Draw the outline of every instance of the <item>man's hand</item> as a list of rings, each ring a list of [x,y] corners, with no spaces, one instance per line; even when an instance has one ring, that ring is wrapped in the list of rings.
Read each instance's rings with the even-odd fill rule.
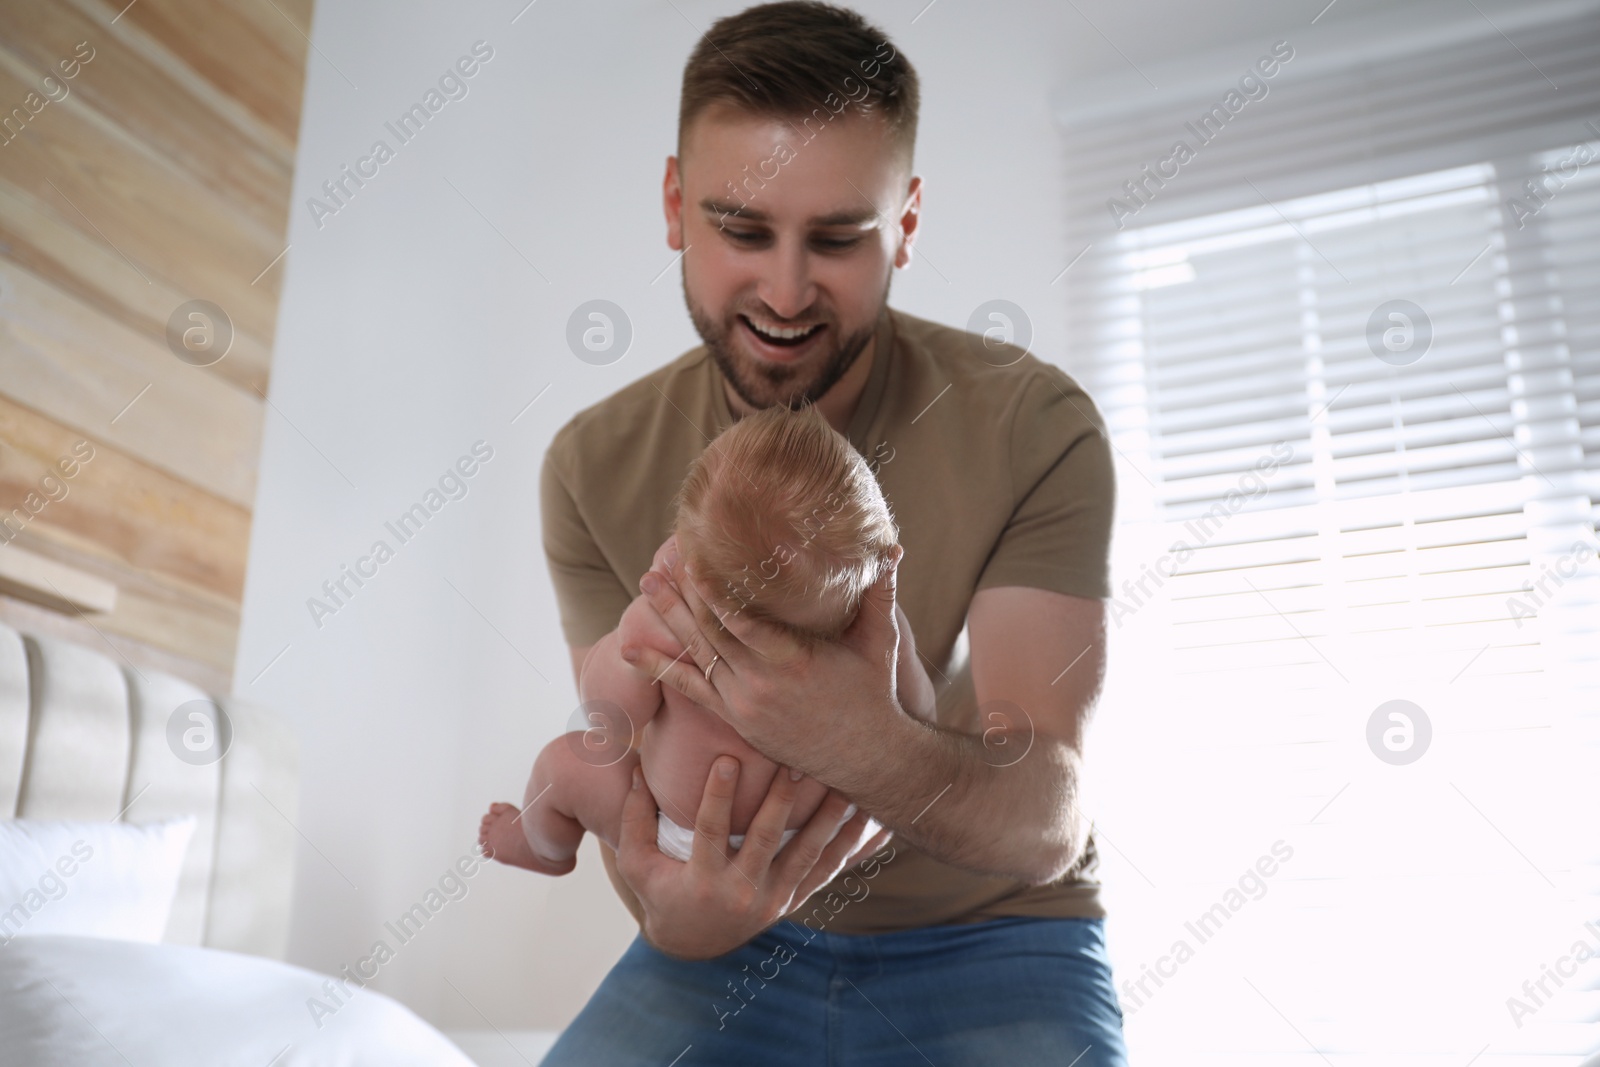
[[[670,686],[721,716],[751,745],[776,762],[802,769],[823,782],[843,769],[838,753],[865,750],[881,743],[895,720],[905,715],[897,700],[896,664],[899,642],[894,576],[903,548],[899,547],[877,583],[868,591],[850,628],[836,642],[808,642],[722,602],[700,577],[687,574],[670,538],[656,558],[667,563],[666,573],[654,567],[641,580],[641,588],[686,651],[675,660],[643,644],[623,643],[622,654],[637,670]],[[708,681],[704,674],[714,655],[719,657]]]
[[[729,849],[730,818],[739,762],[726,755],[715,762],[697,815],[690,861],[681,862],[660,852],[657,844],[658,808],[638,770],[624,807],[616,870],[643,907],[643,935],[657,949],[678,959],[703,960],[730,953],[791,912],[851,864],[882,847],[892,835],[860,810],[839,827],[849,801],[832,792],[804,828],[779,853],[778,848],[798,787],[787,771],[781,769],[738,850]],[[724,779],[717,769],[725,766],[733,772]]]
[[[650,598],[641,594],[633,600],[620,618],[616,631],[618,647],[647,647],[671,657],[681,654],[683,650],[677,638],[656,610]]]

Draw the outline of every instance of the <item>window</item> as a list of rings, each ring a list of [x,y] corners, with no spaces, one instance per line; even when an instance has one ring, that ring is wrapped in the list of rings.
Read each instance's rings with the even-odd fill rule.
[[[1120,160],[1155,158],[1149,138],[1184,107],[1070,127],[1071,208],[1086,255],[1066,276],[1074,372],[1100,404],[1120,459],[1110,678],[1091,738],[1092,805],[1112,921],[1107,930],[1135,1062],[1301,1064],[1379,1054],[1371,1063],[1567,1063],[1600,1049],[1600,804],[1594,787],[1600,702],[1600,581],[1593,501],[1600,496],[1600,133],[1573,116],[1600,113],[1600,25],[1528,27],[1518,38],[1530,61],[1496,35],[1436,49],[1379,80],[1360,70],[1281,84],[1118,230],[1106,220]]]

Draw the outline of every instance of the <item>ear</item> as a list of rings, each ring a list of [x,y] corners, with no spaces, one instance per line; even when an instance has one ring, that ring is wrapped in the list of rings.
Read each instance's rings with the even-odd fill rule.
[[[681,251],[684,246],[683,223],[683,195],[679,162],[676,156],[668,156],[663,181],[663,206],[667,227],[667,246],[674,251]]]

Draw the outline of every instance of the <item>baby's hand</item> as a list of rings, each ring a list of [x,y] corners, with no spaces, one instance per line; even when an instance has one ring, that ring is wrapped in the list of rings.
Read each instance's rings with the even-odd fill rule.
[[[633,600],[620,619],[617,629],[618,648],[634,645],[651,648],[666,656],[675,658],[683,653],[684,648],[652,604],[648,596],[642,594]]]
[[[676,537],[675,533],[668,537],[656,551],[652,560],[651,569],[673,577],[675,583],[678,575],[676,568],[678,561]]]

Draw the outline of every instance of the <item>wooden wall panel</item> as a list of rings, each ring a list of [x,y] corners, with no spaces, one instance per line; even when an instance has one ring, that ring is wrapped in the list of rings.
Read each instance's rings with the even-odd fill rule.
[[[38,515],[37,534],[65,546],[81,545],[116,566],[204,589],[225,601],[238,602],[242,595],[250,526],[250,510],[221,499],[117,450],[99,435],[85,435],[0,396],[0,440],[12,444],[0,466],[0,501],[21,501],[32,491],[47,501]],[[13,510],[0,513],[0,524],[9,520],[12,531],[34,527],[34,516],[11,518]],[[57,466],[65,458],[70,478]],[[92,458],[79,461],[85,450]]]
[[[169,49],[175,59],[207,80],[220,94],[243,104],[292,146],[297,140],[307,47],[312,21],[313,0],[141,0],[124,18]]]
[[[115,443],[124,450],[243,507],[253,506],[263,401],[175,357],[164,342],[140,335],[13,264],[0,260],[0,351],[4,351],[7,370],[4,391],[13,399],[83,433]]]
[[[39,76],[57,74],[60,57],[73,57],[79,42],[86,42],[93,57],[67,85],[90,108],[135,145],[155,155],[193,181],[224,194],[268,234],[282,232],[287,202],[281,195],[288,177],[273,150],[210,106],[206,98],[196,96],[143,53],[124,47],[98,47],[106,36],[102,23],[64,3],[0,3],[0,37],[14,56]]]
[[[198,588],[123,567],[97,550],[98,546],[58,534],[46,538],[43,523],[33,525],[13,542],[15,546],[118,584],[116,605],[110,614],[61,613],[88,628],[79,642],[103,646],[104,635],[113,634],[172,650],[193,661],[231,672],[239,620],[238,603]]]
[[[283,249],[284,238],[247,218],[237,200],[219,195],[143,146],[121,135],[80,100],[77,108],[49,105],[15,138],[0,148],[0,174],[5,182],[27,194],[73,226],[111,246],[142,279],[161,279],[193,298],[210,299],[225,309],[232,320],[261,336],[271,336],[277,301],[274,291],[249,284]],[[25,98],[35,87],[18,73],[6,47],[0,47],[0,100]],[[96,72],[92,63],[76,79],[92,77]]]
[[[111,611],[85,615],[0,596],[0,620],[111,650],[126,663],[178,673],[215,692],[230,689],[277,307],[312,9],[310,0],[102,0],[0,1],[0,548],[32,552],[118,586]],[[164,330],[175,309],[191,299],[208,299],[226,309],[236,332],[228,357],[203,369],[181,361],[168,349]],[[57,463],[94,451],[67,479]],[[59,62],[77,59],[76,76],[64,78]]]
[[[5,183],[0,168],[0,251],[14,263],[148,338],[162,338],[170,312],[190,297],[162,281],[141,279],[114,250],[94,234],[82,232],[20,190]],[[234,347],[225,358],[208,369],[257,397],[266,394],[271,359],[270,340],[248,332],[236,321]],[[271,284],[265,277],[259,284]]]

